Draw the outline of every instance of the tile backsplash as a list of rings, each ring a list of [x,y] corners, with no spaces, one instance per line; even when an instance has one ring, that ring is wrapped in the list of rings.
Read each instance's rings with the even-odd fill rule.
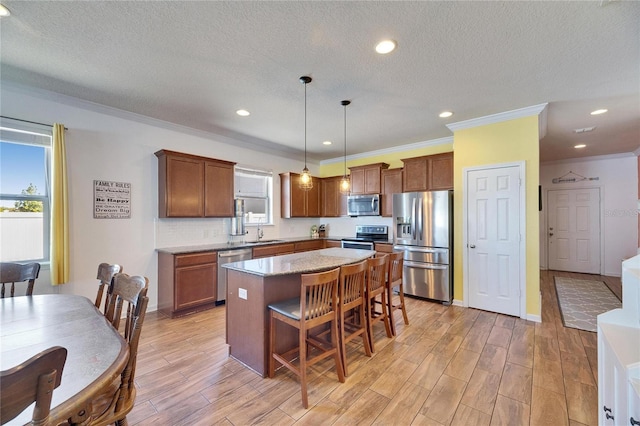
[[[205,244],[226,243],[229,237],[230,225],[231,220],[228,218],[198,219],[200,218],[186,219],[155,219],[155,232],[156,248],[175,247],[180,246]]]

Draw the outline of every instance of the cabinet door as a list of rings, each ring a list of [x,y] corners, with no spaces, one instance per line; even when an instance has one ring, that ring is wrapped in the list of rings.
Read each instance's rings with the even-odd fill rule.
[[[325,178],[321,180],[322,196],[322,200],[321,217],[335,217],[339,216],[339,180],[336,178]]]
[[[423,191],[427,190],[428,181],[427,180],[428,176],[427,171],[427,161],[426,157],[421,157],[417,158],[402,160],[404,164],[403,189],[403,192]]]
[[[314,177],[314,184],[312,189],[305,191],[306,203],[306,217],[321,217],[321,179]]]
[[[204,215],[207,217],[232,217],[234,213],[233,199],[234,195],[234,170],[231,164],[206,161],[204,167],[205,175],[205,206]]]
[[[361,194],[365,194],[365,170],[362,168],[350,168],[350,174],[351,194],[357,195]]]
[[[444,190],[453,189],[454,184],[453,179],[453,153],[444,153],[446,154],[441,154],[430,156],[428,166],[427,166],[429,177],[428,190]]]
[[[381,215],[384,217],[391,217],[393,213],[393,193],[403,193],[402,183],[403,169],[389,169],[382,171],[381,206]]]
[[[301,241],[295,243],[295,253],[320,249],[324,248],[324,240],[316,239],[315,240]]]
[[[380,166],[374,166],[376,167],[364,168],[364,186],[365,194],[381,194],[381,170],[382,170]]]
[[[166,175],[166,217],[202,217],[204,209],[203,196],[203,190],[204,186],[203,177],[204,164],[203,161],[188,158],[167,156]]]
[[[177,268],[175,269],[175,283],[174,310],[180,310],[208,303],[215,303],[217,298],[217,263],[210,263]]]

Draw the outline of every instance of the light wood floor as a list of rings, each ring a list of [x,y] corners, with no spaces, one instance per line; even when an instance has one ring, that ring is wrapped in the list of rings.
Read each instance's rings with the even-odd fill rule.
[[[385,337],[383,326],[379,326],[374,357],[366,357],[360,343],[350,343],[348,354],[349,376],[340,385],[329,361],[311,367],[309,388],[309,410],[302,409],[298,380],[291,374],[280,369],[274,379],[264,379],[229,357],[225,339],[224,306],[178,319],[167,319],[154,312],[148,313],[143,329],[136,374],[137,402],[128,419],[131,425],[224,425],[351,424],[407,425],[411,424],[506,425],[597,425],[597,334],[563,327],[553,284],[553,275],[603,280],[620,296],[620,278],[546,271],[541,271],[542,323],[535,323],[504,315],[411,299],[407,301],[410,325],[405,326],[397,314],[398,334],[393,340]]]

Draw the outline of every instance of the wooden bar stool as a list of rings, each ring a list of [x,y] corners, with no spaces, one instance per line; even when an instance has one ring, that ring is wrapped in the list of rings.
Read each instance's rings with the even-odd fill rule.
[[[342,363],[345,376],[348,376],[346,349],[346,343],[361,335],[366,356],[371,356],[371,352],[365,312],[365,285],[367,265],[367,261],[365,260],[359,263],[342,266],[340,270],[339,305],[339,337],[341,348]]]
[[[324,272],[301,275],[301,297],[268,305],[270,312],[270,350],[268,374],[270,378],[274,377],[276,360],[300,377],[302,402],[304,408],[308,408],[307,385],[307,368],[325,358],[333,356],[340,383],[345,381],[338,339],[338,291],[340,268]],[[298,346],[283,353],[275,353],[277,320],[298,329],[299,341]],[[323,341],[310,334],[309,330],[325,324],[330,324],[331,330],[331,342]],[[299,365],[294,364],[296,357]]]
[[[384,255],[367,259],[367,275],[365,295],[366,299],[366,317],[371,348],[371,352],[375,352],[375,348],[373,332],[373,327],[375,323],[382,321],[384,322],[387,337],[392,338],[391,328],[388,314],[386,298],[386,276],[388,268],[388,263],[389,255]],[[376,310],[376,303],[381,306],[380,312]]]
[[[401,310],[405,325],[409,325],[409,322],[405,303],[403,287],[403,262],[404,252],[394,252],[389,254],[389,265],[386,284],[388,313],[393,336],[396,336],[396,328],[394,320],[393,313],[396,310]],[[398,293],[399,303],[394,305],[394,296],[393,292],[396,287],[398,288]]]

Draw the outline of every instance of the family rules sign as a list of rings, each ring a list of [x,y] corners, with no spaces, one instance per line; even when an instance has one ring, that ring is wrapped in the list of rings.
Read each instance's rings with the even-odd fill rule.
[[[129,183],[98,180],[94,180],[94,218],[99,219],[127,219],[131,218],[131,183]]]

